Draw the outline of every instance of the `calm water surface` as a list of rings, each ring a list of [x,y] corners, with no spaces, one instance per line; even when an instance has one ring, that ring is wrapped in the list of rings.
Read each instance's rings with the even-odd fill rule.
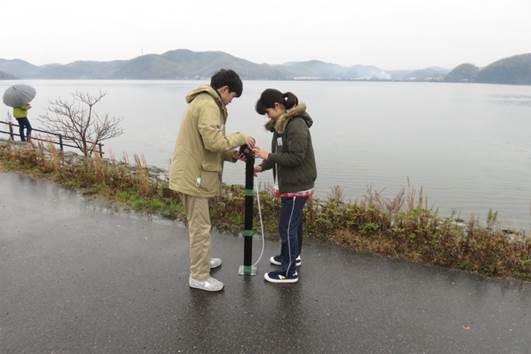
[[[423,187],[429,198],[429,205],[438,209],[443,216],[455,211],[467,219],[472,212],[484,222],[489,208],[499,211],[499,219],[504,226],[531,230],[531,86],[478,85],[473,84],[351,82],[298,82],[246,81],[244,85],[244,94],[230,105],[227,132],[240,131],[256,136],[259,145],[269,147],[271,136],[263,128],[265,118],[254,113],[254,103],[263,89],[271,87],[296,93],[301,101],[305,102],[314,120],[312,133],[319,174],[316,189],[319,196],[326,197],[333,185],[341,185],[348,200],[360,199],[370,185],[390,198],[410,182],[414,187]],[[76,90],[94,93],[104,90],[108,94],[98,109],[123,118],[124,135],[106,143],[106,152],[113,152],[118,158],[123,152],[143,154],[149,163],[164,168],[168,166],[185,103],[184,95],[201,82],[190,81],[25,81],[37,88],[38,93],[29,116],[35,128],[40,126],[37,116],[45,112],[49,100],[59,97],[67,98]],[[226,164],[225,182],[243,184],[243,164]],[[261,181],[270,182],[273,178],[269,174],[261,176]],[[3,81],[0,85],[1,92],[13,82]]]

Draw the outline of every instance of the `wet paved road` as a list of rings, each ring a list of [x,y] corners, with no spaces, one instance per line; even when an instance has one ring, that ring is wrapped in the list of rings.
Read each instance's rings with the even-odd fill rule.
[[[222,293],[212,294],[190,289],[187,285],[188,254],[186,230],[181,224],[108,209],[97,203],[85,201],[74,192],[66,191],[51,183],[12,174],[0,174],[0,353],[208,353],[467,353],[531,353],[531,285],[515,281],[487,280],[477,276],[367,255],[358,255],[323,243],[306,241],[304,248],[300,284],[279,286],[265,283],[262,274],[271,268],[264,259],[259,266],[259,276],[247,278],[236,275],[242,256],[243,240],[229,235],[215,235],[215,254],[223,258],[224,266],[214,274],[227,285]],[[277,249],[278,245],[268,242],[265,254],[270,257]],[[255,241],[255,255],[259,249],[259,241]]]

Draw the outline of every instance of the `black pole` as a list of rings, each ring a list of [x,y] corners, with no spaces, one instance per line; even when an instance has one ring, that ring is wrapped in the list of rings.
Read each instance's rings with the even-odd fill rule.
[[[244,154],[246,158],[245,181],[245,187],[244,194],[245,198],[244,221],[244,229],[243,233],[244,239],[244,254],[243,265],[240,269],[240,275],[255,275],[257,270],[252,268],[252,244],[253,236],[254,192],[254,166],[255,160],[254,156],[247,146],[243,146],[240,152]]]

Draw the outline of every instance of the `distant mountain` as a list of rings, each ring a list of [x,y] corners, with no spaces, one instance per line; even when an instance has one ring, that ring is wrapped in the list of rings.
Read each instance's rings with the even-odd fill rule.
[[[289,79],[283,72],[267,64],[259,64],[240,58],[236,57],[224,52],[219,51],[199,52],[195,52],[188,50],[175,50],[162,54],[163,57],[173,62],[178,64],[180,70],[179,75],[184,78],[207,78],[221,68],[230,68],[236,71],[245,79],[265,79],[269,80],[282,79]]]
[[[236,71],[245,79],[285,79],[284,74],[270,65],[264,64],[257,64],[231,55],[223,52],[195,52],[188,50],[173,50],[160,55],[151,54],[135,58],[122,64],[110,77],[116,79],[198,79],[207,78],[221,68],[231,68]]]
[[[278,69],[286,73],[286,75],[294,79],[309,79],[342,80],[388,80],[392,78],[388,73],[376,67],[372,66],[354,65],[356,66],[343,66],[336,64],[324,62],[317,60],[310,60],[312,61],[292,62],[275,66]]]
[[[422,69],[413,71],[403,76],[401,80],[408,81],[442,81],[448,73],[449,71],[448,69],[437,67],[430,67]]]
[[[18,59],[12,60],[0,59],[0,70],[10,73],[22,78],[57,79],[200,79],[209,78],[213,73],[221,68],[231,68],[238,72],[243,79],[281,80],[304,79],[348,80],[391,79],[385,71],[373,66],[345,66],[317,61],[295,62],[279,65],[259,64],[218,51],[197,52],[181,49],[159,54],[153,54],[145,55],[128,60],[121,60],[104,62],[90,61],[77,61],[66,65],[52,64],[37,66]]]
[[[8,60],[0,59],[0,71],[9,74],[13,75],[20,78],[29,78],[35,75],[35,74],[39,69],[39,67],[22,60],[18,59]]]
[[[0,72],[0,80],[13,80],[17,78],[13,75],[5,73],[1,71]]]
[[[56,78],[57,75],[62,76],[67,79],[107,79],[111,77],[115,71],[119,69],[126,61],[120,60],[113,61],[106,62],[88,61],[77,61],[63,66],[51,65],[43,66],[41,72],[37,73],[39,78]],[[61,67],[64,68],[64,73],[60,74]]]
[[[179,49],[160,54],[150,54],[137,57],[129,60],[100,61],[78,61],[67,64],[50,64],[37,66],[23,60],[17,59],[10,60],[0,59],[0,78],[10,75],[24,79],[184,79],[205,79],[221,68],[231,68],[237,71],[243,79],[268,80],[373,80],[475,82],[513,84],[531,84],[531,53],[506,58],[495,62],[482,69],[468,63],[459,65],[451,71],[438,67],[430,67],[418,70],[390,70],[386,71],[374,66],[359,65],[345,66],[316,60],[293,62],[277,65],[259,64],[219,51],[196,52],[184,49]]]
[[[531,53],[527,53],[502,59],[492,63],[481,70],[478,75],[476,82],[487,83],[531,85]]]
[[[476,66],[469,63],[465,63],[458,66],[449,72],[444,79],[444,81],[451,82],[475,82],[478,76],[480,69]]]

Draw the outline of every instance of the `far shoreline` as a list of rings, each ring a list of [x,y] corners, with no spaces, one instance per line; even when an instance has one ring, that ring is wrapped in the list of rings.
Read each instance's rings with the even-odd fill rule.
[[[456,82],[452,81],[426,80],[374,80],[354,79],[350,80],[340,79],[323,79],[314,78],[310,79],[284,79],[280,80],[274,79],[243,79],[243,81],[264,82],[343,82],[347,83],[351,82],[376,83],[420,83],[453,84],[476,85],[491,85],[517,87],[531,87],[531,84],[505,83],[481,82]],[[0,83],[20,82],[29,81],[56,81],[73,82],[77,81],[112,82],[184,82],[203,82],[210,79],[206,77],[204,78],[197,78],[189,79],[185,78],[179,79],[171,79],[151,78],[147,79],[135,78],[107,79],[109,78],[27,78],[5,79],[0,79]]]

